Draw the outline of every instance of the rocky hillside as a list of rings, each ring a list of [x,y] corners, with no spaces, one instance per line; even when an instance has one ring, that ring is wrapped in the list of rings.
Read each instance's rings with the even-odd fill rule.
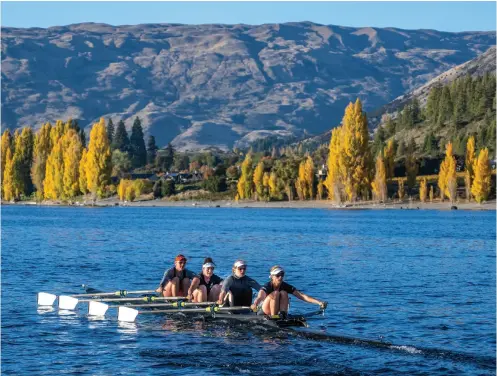
[[[446,85],[461,77],[469,75],[473,77],[482,76],[486,73],[496,73],[496,46],[492,46],[484,53],[469,61],[448,70],[439,75],[425,84],[395,99],[370,115],[370,125],[373,127],[380,122],[383,115],[388,114],[395,118],[398,111],[415,98],[417,99],[421,107],[425,107],[430,90],[438,85],[441,86]]]
[[[156,24],[121,26],[87,23],[41,29],[2,28],[2,127],[40,126],[42,122],[76,117],[84,127],[102,116],[115,120],[124,119],[130,129],[134,116],[140,116],[146,132],[155,135],[160,147],[170,141],[181,150],[194,150],[214,146],[224,149],[244,145],[260,137],[273,136],[300,136],[305,130],[312,134],[318,134],[339,123],[346,103],[360,96],[366,110],[373,110],[445,71],[477,56],[495,44],[495,32],[448,33],[431,30],[405,30],[390,28],[353,28],[303,23],[248,25],[188,25]]]

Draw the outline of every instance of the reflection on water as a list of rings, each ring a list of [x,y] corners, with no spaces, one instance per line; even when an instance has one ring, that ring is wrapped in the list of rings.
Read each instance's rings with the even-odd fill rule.
[[[268,374],[431,374],[495,374],[495,212],[371,211],[201,209],[197,208],[114,208],[91,210],[76,208],[2,207],[2,374],[36,374],[77,373],[103,375],[164,374],[228,375],[233,373]],[[207,322],[193,317],[180,319],[155,315],[139,315],[136,323],[117,323],[115,310],[102,317],[88,317],[84,304],[75,311],[58,311],[55,307],[37,308],[35,299],[22,299],[40,292],[78,294],[82,283],[111,290],[154,289],[179,250],[188,257],[188,268],[197,273],[204,257],[212,256],[217,264],[216,275],[228,276],[235,258],[244,258],[249,262],[248,275],[262,283],[267,281],[269,267],[281,263],[286,269],[286,280],[305,293],[330,302],[325,316],[308,317],[309,328],[275,330],[262,325],[233,325],[219,321]],[[315,312],[316,307],[292,298],[293,313]]]

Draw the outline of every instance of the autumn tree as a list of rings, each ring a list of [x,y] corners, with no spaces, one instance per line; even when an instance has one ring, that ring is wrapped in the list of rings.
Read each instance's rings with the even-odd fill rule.
[[[385,168],[386,177],[387,181],[393,178],[394,176],[394,169],[395,149],[394,140],[390,139],[384,149],[383,153],[383,157]]]
[[[2,195],[3,199],[9,201],[15,198],[15,195],[13,183],[13,158],[11,148],[7,148],[5,155],[5,164],[3,173],[2,188]]]
[[[298,174],[296,182],[295,181],[295,186],[297,194],[299,200],[305,200],[307,197],[307,191],[305,177],[305,160],[304,160],[300,162],[298,169]]]
[[[279,187],[277,174],[276,173],[272,171],[270,174],[269,180],[268,185],[269,183],[269,194],[271,198],[274,198],[279,199],[281,194]]]
[[[433,185],[430,186],[429,196],[430,202],[433,203],[434,196],[434,192]]]
[[[85,195],[88,191],[88,184],[86,174],[87,153],[87,149],[83,147],[81,157],[79,164],[79,188],[81,192]]]
[[[1,176],[2,186],[3,188],[4,176],[5,168],[7,157],[6,159],[7,154],[7,150],[10,150],[11,154],[11,160],[12,158],[12,137],[10,132],[7,128],[2,135],[0,149],[1,147],[1,155],[0,159],[1,167]]]
[[[465,166],[465,179],[466,197],[468,201],[471,199],[471,187],[474,177],[474,171],[473,171],[475,160],[475,140],[473,136],[469,136],[466,147]]]
[[[453,153],[452,143],[449,142],[446,146],[446,157],[442,162],[440,166],[440,170],[438,180],[438,185],[440,189],[442,202],[446,196],[451,200],[451,202],[455,201],[457,188],[456,162]]]
[[[52,199],[54,200],[62,198],[64,191],[64,154],[62,138],[51,138],[57,140],[54,145],[47,159],[46,165],[45,178],[43,182],[44,192],[44,197],[47,199]]]
[[[426,178],[422,178],[420,185],[419,191],[420,201],[424,203],[426,202],[427,194],[427,182]]]
[[[34,135],[31,127],[24,127],[21,133],[16,139],[13,157],[13,178],[14,190],[16,193],[16,198],[22,194],[28,196],[33,192],[33,184],[31,178],[31,168],[33,159]]]
[[[103,118],[101,118],[100,122],[93,125],[90,136],[88,151],[86,157],[86,174],[88,191],[92,194],[93,198],[99,197],[103,197],[105,191],[105,187],[110,178],[112,166],[111,165],[111,157],[110,148],[106,131],[105,122]]]
[[[47,160],[50,154],[52,146],[50,134],[51,134],[51,123],[46,123],[41,128],[36,135],[35,139],[33,155],[33,163],[31,169],[31,175],[33,183],[37,190],[36,195],[39,200],[43,199],[44,191],[43,182],[45,178]]]
[[[340,163],[342,155],[341,152],[341,138],[342,127],[338,127],[334,129],[333,128],[330,143],[328,160],[327,164],[328,170],[327,176],[324,184],[327,190],[329,199],[333,200],[336,202],[341,202],[343,194],[343,184],[341,180],[342,172],[341,174]]]
[[[403,200],[405,193],[404,185],[404,181],[401,177],[398,181],[398,189],[397,193],[399,200]]]
[[[378,200],[385,202],[387,198],[386,172],[384,162],[381,154],[376,157],[376,167],[375,178],[372,184],[372,189],[374,197]]]
[[[251,198],[252,194],[253,177],[252,162],[252,157],[251,153],[248,153],[245,158],[241,166],[241,175],[238,182],[237,186],[237,190],[239,199],[247,199]]]
[[[253,176],[253,181],[255,189],[256,195],[256,200],[260,200],[263,199],[264,195],[264,187],[263,183],[264,173],[264,162],[260,161],[257,165],[254,171]]]
[[[72,198],[79,194],[80,190],[79,185],[79,167],[82,151],[82,144],[78,133],[75,130],[71,129],[62,137],[63,153],[63,186],[64,198]]]
[[[488,156],[489,152],[487,148],[483,148],[479,153],[478,157],[474,164],[474,180],[471,188],[471,192],[475,199],[479,204],[483,201],[487,200],[491,187],[491,170]]]

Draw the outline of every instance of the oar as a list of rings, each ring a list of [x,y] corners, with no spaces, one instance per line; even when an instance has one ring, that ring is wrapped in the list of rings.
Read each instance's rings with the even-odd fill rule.
[[[126,307],[143,307],[147,308],[152,307],[161,307],[165,308],[172,307],[177,308],[195,306],[211,306],[215,304],[215,302],[203,302],[199,303],[187,302],[175,302],[173,303],[169,303],[147,304],[126,304]],[[94,300],[90,300],[88,307],[88,316],[104,316],[109,308],[117,308],[120,306],[108,306],[110,305]]]
[[[59,309],[70,310],[74,310],[77,304],[81,302],[131,302],[135,301],[136,302],[141,301],[145,302],[164,301],[185,300],[187,297],[151,297],[123,298],[107,298],[85,299],[78,299],[72,296],[61,295],[59,298]]]
[[[135,291],[119,290],[120,291],[108,292],[96,293],[74,294],[69,296],[74,297],[96,297],[101,296],[99,297],[111,296],[124,297],[130,294],[156,294],[156,290],[139,290]],[[37,293],[37,304],[41,306],[52,306],[57,298],[57,296],[53,294],[42,292]]]
[[[212,314],[218,312],[231,312],[250,311],[250,307],[245,307],[241,306],[237,307],[225,307],[212,306],[205,308],[194,309],[178,310],[163,310],[141,311],[123,306],[120,306],[118,310],[118,321],[129,322],[134,322],[138,314],[157,314],[184,313],[210,313]]]

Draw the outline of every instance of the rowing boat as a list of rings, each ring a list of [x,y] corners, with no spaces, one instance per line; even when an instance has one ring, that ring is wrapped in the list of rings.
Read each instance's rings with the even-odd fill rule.
[[[271,316],[254,313],[249,307],[221,307],[212,302],[205,302],[201,303],[187,302],[185,297],[159,297],[153,290],[142,290],[132,291],[122,290],[110,292],[105,292],[82,285],[85,289],[85,294],[62,295],[58,296],[59,303],[59,309],[75,309],[77,304],[81,302],[88,303],[88,316],[105,316],[109,309],[117,309],[117,319],[121,322],[134,322],[138,315],[158,315],[179,318],[192,317],[199,318],[207,322],[218,321],[225,322],[259,324],[277,328],[294,327],[308,327],[305,315],[287,315],[283,316],[277,315]],[[56,294],[38,293],[38,301],[39,305],[52,305],[57,298]],[[129,297],[129,295],[142,295],[135,297]]]

